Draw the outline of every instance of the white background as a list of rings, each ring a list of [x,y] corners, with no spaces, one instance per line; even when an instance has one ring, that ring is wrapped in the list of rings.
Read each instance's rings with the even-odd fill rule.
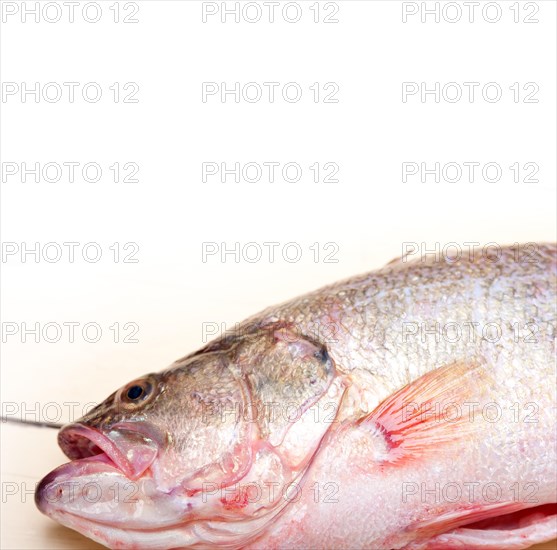
[[[271,23],[265,6],[258,23],[247,22],[257,11],[240,2],[240,22],[231,14],[221,21],[222,2],[174,1],[109,2],[77,5],[72,23],[66,4],[38,2],[39,15],[21,13],[35,8],[35,2],[2,3],[1,66],[3,89],[1,108],[2,355],[1,392],[4,414],[62,422],[73,420],[68,403],[77,402],[76,413],[142,373],[159,370],[209,340],[202,328],[228,327],[263,308],[344,277],[376,268],[401,254],[406,242],[424,243],[423,248],[442,250],[448,242],[507,243],[555,240],[556,214],[556,5],[554,1],[480,3],[470,23],[466,2],[439,3],[439,23],[431,13],[422,23],[422,2],[338,0],[334,3],[297,1],[286,12],[295,23],[284,20],[282,1]],[[93,544],[42,517],[18,484],[17,495],[2,495],[2,548],[92,548]],[[2,482],[32,485],[64,459],[55,442],[55,431],[2,425]],[[274,182],[220,181],[220,176],[201,177],[203,163],[280,163]],[[411,162],[433,164],[480,162],[472,183],[465,171],[459,182],[420,180],[419,173],[402,181],[402,164]],[[217,94],[202,100],[203,83],[260,84],[264,96],[256,103]],[[46,163],[78,162],[74,183],[68,181],[66,169],[59,181],[21,179],[22,162],[30,169],[38,162],[42,170]],[[457,102],[418,93],[403,100],[403,86],[443,86],[451,82],[459,84],[464,96]],[[136,183],[114,182],[113,164],[137,163]],[[103,172],[99,182],[85,182],[80,172],[85,163],[97,163]],[[280,170],[290,161],[303,169],[299,182],[284,182]],[[81,95],[85,83],[97,83],[103,94],[98,102],[86,102]],[[96,242],[103,255],[96,264],[82,258],[83,244]],[[286,102],[281,95],[286,83],[296,83],[303,91],[299,102]],[[492,161],[501,167],[500,181],[488,182],[482,175],[482,166]],[[85,323],[96,323],[103,331],[97,343],[81,336]],[[500,101],[486,102],[481,92],[490,81],[502,90]],[[323,182],[325,163],[338,164],[337,182]],[[37,84],[41,95],[48,82],[51,101],[20,92]],[[124,343],[126,322],[137,328],[136,343]],[[136,103],[123,103],[130,82],[137,84]],[[216,243],[220,253],[202,258],[203,243]],[[264,82],[278,82],[273,103],[268,100]],[[59,261],[49,261],[42,255],[48,242],[51,260],[59,246],[63,253]],[[302,252],[299,261],[285,261],[282,252],[289,242],[288,253]],[[239,242],[240,256],[221,256],[220,248],[232,249]],[[465,82],[477,82],[474,101],[469,101]],[[264,242],[277,242],[274,261],[270,261]],[[524,164],[533,162],[539,170],[531,182]],[[337,87],[336,103],[324,103],[324,95]],[[77,242],[74,262],[69,261],[67,242]],[[74,101],[69,102],[67,82],[77,82]],[[132,242],[136,263],[122,262]],[[516,183],[509,167],[517,162],[522,167]],[[39,334],[22,337],[22,329],[33,329],[39,322]],[[322,167],[318,183],[309,167],[317,163]],[[78,323],[71,343],[66,323]],[[317,82],[321,93],[317,104],[311,87]],[[36,247],[39,242],[39,257],[21,252]],[[535,87],[534,104],[523,101]],[[461,8],[461,21],[448,22]],[[259,246],[262,259],[250,262]],[[114,100],[115,82],[120,90],[119,102]],[[52,102],[58,85],[63,97]],[[215,7],[220,13],[202,18]],[[453,98],[455,86],[444,89]],[[124,24],[125,15],[138,21]]]

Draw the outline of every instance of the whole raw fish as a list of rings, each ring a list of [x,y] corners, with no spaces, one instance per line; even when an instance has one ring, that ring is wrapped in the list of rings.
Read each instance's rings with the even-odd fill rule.
[[[61,429],[58,442],[71,461],[45,476],[36,490],[36,502],[41,512],[111,548],[157,549],[192,548],[500,549],[525,547],[557,537],[557,437],[555,344],[556,302],[556,245],[517,245],[500,249],[497,254],[482,253],[397,260],[378,271],[340,282],[267,310],[160,373],[146,375],[118,390],[83,418]]]

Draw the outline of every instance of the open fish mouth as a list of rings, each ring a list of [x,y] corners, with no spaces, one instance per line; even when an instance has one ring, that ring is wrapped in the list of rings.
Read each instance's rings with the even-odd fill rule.
[[[228,525],[222,518],[215,524],[210,512],[208,517],[201,515],[204,498],[218,500],[219,494],[207,496],[192,496],[180,489],[167,491],[158,488],[155,474],[150,467],[157,456],[160,440],[150,426],[117,425],[105,433],[80,423],[65,426],[59,433],[60,447],[72,461],[58,467],[43,478],[38,485],[35,494],[36,505],[41,512],[62,524],[81,533],[110,548],[150,548],[154,550],[189,547],[201,544],[205,547],[220,547],[226,538],[241,539],[234,547],[239,549],[252,535],[251,520],[237,521]],[[264,517],[255,521],[264,524],[268,519]]]
[[[144,426],[139,427],[139,423],[133,424],[131,423],[116,425],[106,434],[83,424],[76,423],[64,427],[59,433],[58,438],[59,444],[64,453],[72,460],[78,460],[104,454],[123,474],[131,480],[137,480],[152,465],[158,455],[160,443],[158,434]]]
[[[80,423],[66,425],[59,433],[59,444],[71,461],[58,467],[43,478],[38,485],[35,494],[35,502],[40,511],[68,526],[89,533],[88,522],[99,530],[102,524],[108,529],[153,527],[156,523],[157,502],[169,514],[168,524],[174,524],[183,514],[175,507],[180,503],[170,494],[161,493],[158,489],[151,468],[158,455],[160,447],[160,436],[152,426],[138,423],[134,426],[129,423],[115,425],[106,433]]]
[[[120,486],[130,485],[131,490],[119,496],[124,498],[131,495],[131,491],[137,491],[138,484],[141,479],[149,479],[148,471],[158,455],[160,444],[150,426],[129,423],[116,425],[109,431],[105,433],[80,423],[64,426],[58,434],[59,443],[64,453],[70,458],[71,462],[58,467],[42,479],[37,488],[35,495],[37,507],[47,515],[65,510],[69,512],[77,513],[88,508],[94,501],[99,511],[101,502],[106,504],[107,510],[115,496],[111,491],[107,480]],[[126,504],[132,504],[131,500]],[[96,493],[91,495],[87,492]]]
[[[137,423],[123,423],[115,425],[106,433],[80,423],[64,426],[57,435],[61,449],[72,461],[55,469],[42,479],[35,492],[36,505],[45,515],[63,511],[80,513],[95,504],[100,511],[102,501],[110,508],[110,501],[117,497],[126,500],[125,504],[131,505],[145,485],[141,480],[153,482],[149,470],[157,458],[161,444],[161,435],[149,425]],[[120,494],[116,496],[109,483],[114,487],[129,487],[128,491],[120,488]]]

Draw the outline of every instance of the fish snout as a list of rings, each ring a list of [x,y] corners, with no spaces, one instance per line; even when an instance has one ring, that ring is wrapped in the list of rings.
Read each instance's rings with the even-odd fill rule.
[[[34,498],[35,496],[35,503],[38,509],[44,514],[48,514],[49,494],[47,494],[52,484],[56,481],[58,469],[51,472],[44,477],[39,483],[36,488]]]

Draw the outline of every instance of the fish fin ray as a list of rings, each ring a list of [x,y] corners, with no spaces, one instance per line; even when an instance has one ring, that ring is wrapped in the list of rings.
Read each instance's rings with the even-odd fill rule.
[[[359,424],[372,430],[374,434],[382,433],[386,441],[387,450],[385,460],[389,462],[397,462],[404,458],[418,458],[429,449],[435,450],[438,445],[465,438],[478,428],[479,421],[473,414],[476,403],[482,403],[490,386],[488,374],[481,361],[459,361],[431,371],[396,392],[385,400],[371,413],[358,421]]]

